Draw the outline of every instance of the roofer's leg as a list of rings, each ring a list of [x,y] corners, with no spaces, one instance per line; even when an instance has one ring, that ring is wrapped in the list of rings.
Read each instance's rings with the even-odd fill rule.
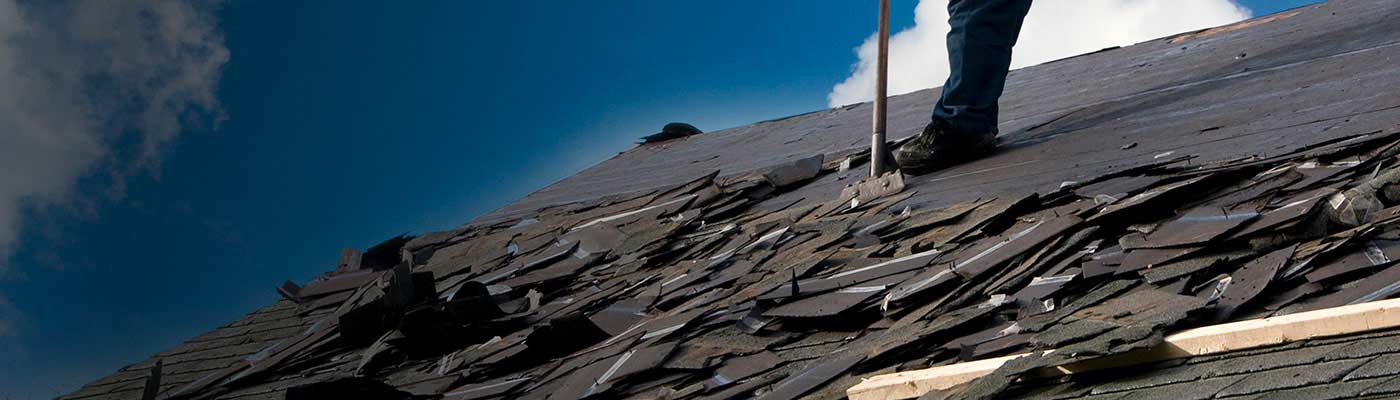
[[[998,100],[1002,93],[1011,59],[1012,49],[1020,32],[1023,20],[1031,5],[1031,0],[951,0],[949,6],[951,32],[946,37],[951,73],[943,88],[942,96],[933,110],[932,121],[919,136],[896,151],[896,160],[905,172],[916,174],[926,173],[991,153],[996,146]]]

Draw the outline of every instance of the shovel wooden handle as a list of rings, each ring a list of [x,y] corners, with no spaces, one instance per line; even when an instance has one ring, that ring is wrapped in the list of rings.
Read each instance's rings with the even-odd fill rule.
[[[889,24],[889,0],[879,0],[878,57],[876,75],[874,104],[873,109],[873,130],[871,148],[871,177],[877,177],[887,170],[887,165],[891,160],[886,159],[888,152],[886,148],[886,125],[887,113],[886,106],[887,88]]]

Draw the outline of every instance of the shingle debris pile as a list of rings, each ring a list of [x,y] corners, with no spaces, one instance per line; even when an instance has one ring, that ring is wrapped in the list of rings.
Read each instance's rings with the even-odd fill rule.
[[[944,397],[984,398],[1017,394],[1028,371],[1149,347],[1179,329],[1390,298],[1400,286],[1400,133],[1378,132],[1319,143],[1286,154],[1201,164],[1186,156],[1130,167],[1044,193],[981,199],[943,207],[916,208],[901,204],[919,191],[896,174],[858,184],[860,158],[825,160],[819,156],[728,179],[711,174],[671,188],[549,208],[528,219],[389,240],[363,252],[346,250],[335,271],[304,285],[288,283],[279,288],[287,326],[245,346],[252,352],[194,372],[174,374],[178,353],[164,357],[164,374],[138,366],[102,394],[129,393],[135,399],[154,377],[160,398],[259,398],[634,399],[837,398],[864,376],[1053,348],[1049,356],[1023,358]],[[803,186],[824,178],[852,182],[838,199],[793,199]],[[92,386],[66,398],[82,398]]]

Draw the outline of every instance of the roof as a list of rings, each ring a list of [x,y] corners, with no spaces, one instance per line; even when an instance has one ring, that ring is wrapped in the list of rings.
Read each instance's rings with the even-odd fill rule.
[[[923,177],[888,176],[876,185],[860,185],[870,105],[859,105],[639,146],[455,230],[393,239],[369,249],[344,251],[335,269],[314,281],[277,288],[284,299],[61,398],[141,399],[149,386],[158,398],[392,398],[444,394],[450,399],[621,397],[646,398],[837,398],[862,377],[1047,348],[1077,350],[1045,363],[1076,361],[1153,346],[1170,332],[1228,321],[1313,310],[1392,297],[1400,280],[1400,218],[1389,186],[1400,151],[1400,69],[1391,59],[1400,52],[1400,3],[1380,0],[1339,0],[1245,22],[1013,71],[1003,103],[1002,150],[990,157]],[[1202,384],[1238,377],[1258,395],[1291,389],[1274,375],[1292,373],[1290,360],[1315,358],[1312,384],[1386,379],[1392,371],[1367,360],[1390,350],[1328,358],[1327,344],[1388,343],[1390,339],[1359,333],[1259,352],[1219,355],[1135,373],[1072,377],[1049,387],[1024,374],[1002,374],[975,382],[952,397],[1012,396],[1062,387],[1072,396],[1153,395],[1131,384],[1174,370]],[[927,90],[891,99],[891,137],[907,137],[920,128],[937,96]],[[1225,375],[1190,372],[1225,362],[1269,364]]]
[[[1192,400],[1216,398],[1259,399],[1295,399],[1318,400],[1369,398],[1393,398],[1400,394],[1400,336],[1400,331],[1386,331],[1312,340],[1267,348],[1177,360],[1075,377],[1067,381],[1034,381],[1021,384],[1011,396],[1034,399],[1157,399]]]

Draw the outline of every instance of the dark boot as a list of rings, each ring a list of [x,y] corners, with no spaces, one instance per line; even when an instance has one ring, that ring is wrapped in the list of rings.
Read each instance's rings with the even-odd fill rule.
[[[903,172],[912,175],[919,175],[928,173],[989,155],[994,151],[997,144],[997,136],[995,131],[969,134],[955,131],[943,121],[936,120],[927,126],[921,134],[899,148],[895,153],[895,160]]]

